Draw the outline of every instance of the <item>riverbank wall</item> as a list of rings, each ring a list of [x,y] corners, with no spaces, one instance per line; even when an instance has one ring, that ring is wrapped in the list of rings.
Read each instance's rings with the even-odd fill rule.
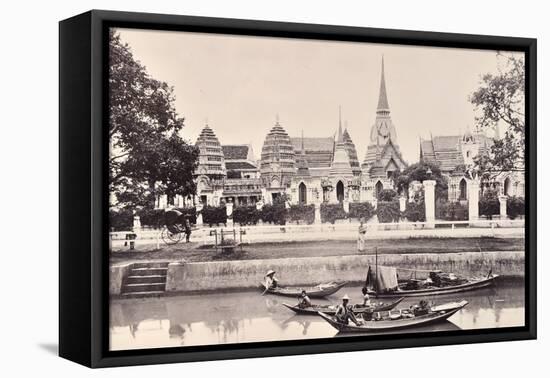
[[[524,277],[524,251],[495,251],[490,252],[439,253],[427,254],[396,254],[362,255],[273,259],[228,261],[185,263],[187,262],[171,262],[168,266],[166,281],[166,294],[177,293],[192,293],[225,290],[243,290],[258,287],[269,269],[275,270],[281,284],[291,286],[309,286],[324,282],[343,280],[351,282],[364,282],[369,265],[374,265],[377,259],[379,265],[392,266],[397,268],[400,275],[406,277],[411,275],[411,270],[440,270],[470,277],[487,275],[489,271],[503,276]],[[129,268],[128,264],[111,266],[110,283],[110,295],[115,296],[120,295],[120,288]],[[422,278],[420,273],[416,278]]]

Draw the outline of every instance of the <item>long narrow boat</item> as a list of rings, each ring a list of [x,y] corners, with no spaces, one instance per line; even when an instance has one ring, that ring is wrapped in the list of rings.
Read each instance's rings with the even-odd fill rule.
[[[390,331],[408,328],[418,327],[445,321],[447,319],[466,306],[468,302],[464,300],[460,302],[454,303],[447,303],[440,306],[433,307],[427,314],[409,317],[405,316],[398,316],[395,314],[391,314],[381,320],[374,320],[364,321],[363,324],[357,325],[352,323],[348,324],[344,324],[337,321],[335,317],[321,312],[317,312],[322,318],[340,333],[352,333]]]
[[[271,294],[289,297],[300,297],[302,290],[305,290],[307,295],[311,298],[323,298],[327,296],[331,295],[335,293],[347,284],[347,281],[340,281],[338,282],[332,282],[325,284],[320,284],[314,287],[282,287],[270,288],[266,290],[264,285],[260,283],[260,288],[270,294]]]
[[[329,315],[334,315],[336,311],[337,306],[333,305],[313,305],[310,307],[305,308],[301,308],[297,305],[290,305],[282,302],[282,305],[293,311],[297,314],[304,315],[317,315],[318,312],[322,312]],[[381,302],[373,306],[356,305],[352,307],[352,311],[356,314],[360,314],[370,310],[374,312],[387,311],[394,309],[398,304],[402,302],[404,298],[402,297],[392,302],[388,303]]]
[[[491,275],[487,277],[479,279],[471,279],[467,282],[462,284],[439,287],[431,287],[413,290],[407,290],[399,288],[394,290],[387,290],[383,292],[378,292],[371,290],[368,291],[369,295],[379,298],[409,297],[416,296],[426,296],[459,293],[465,292],[471,290],[487,287],[493,284],[498,275]]]

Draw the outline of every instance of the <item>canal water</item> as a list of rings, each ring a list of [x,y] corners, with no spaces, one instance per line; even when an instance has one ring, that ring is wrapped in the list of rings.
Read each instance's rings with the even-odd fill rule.
[[[117,350],[216,344],[332,337],[337,336],[336,330],[318,316],[296,315],[280,304],[284,303],[295,304],[297,299],[269,295],[261,296],[260,291],[246,291],[229,293],[175,296],[158,298],[124,299],[111,300],[110,309],[110,349]],[[418,329],[409,330],[405,332],[415,332],[524,326],[524,302],[525,292],[523,279],[500,279],[494,287],[457,294],[427,297],[430,302],[441,303],[466,299],[470,303],[444,323]],[[361,303],[360,286],[345,287],[325,300],[314,300],[314,303],[337,304],[345,293],[351,297],[350,303]],[[398,307],[407,307],[423,298],[406,298]]]

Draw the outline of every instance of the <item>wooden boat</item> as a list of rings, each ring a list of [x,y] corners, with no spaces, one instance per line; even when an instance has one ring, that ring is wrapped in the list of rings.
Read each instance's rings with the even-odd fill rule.
[[[458,302],[448,303],[438,306],[432,307],[425,315],[414,315],[406,310],[400,310],[388,312],[387,316],[380,316],[378,321],[376,315],[372,320],[364,321],[363,324],[357,325],[353,323],[345,324],[338,322],[334,316],[319,311],[318,314],[322,318],[340,333],[352,333],[390,331],[423,326],[444,321],[466,306],[468,302],[464,300]]]
[[[484,278],[476,279],[471,279],[462,284],[439,287],[435,286],[432,286],[420,289],[412,290],[407,290],[400,288],[400,287],[394,290],[387,290],[382,292],[378,292],[373,290],[369,290],[368,293],[376,298],[410,297],[415,296],[426,296],[447,294],[460,293],[489,286],[493,284],[498,275],[491,275]]]
[[[336,308],[338,306],[332,305],[313,305],[310,307],[305,308],[301,308],[297,305],[290,305],[282,302],[282,305],[293,311],[297,314],[304,315],[317,315],[317,312],[322,312],[326,314],[333,315],[335,314]],[[381,302],[373,306],[356,305],[351,308],[355,314],[360,314],[368,310],[372,310],[374,312],[387,311],[391,310],[401,303],[404,298],[402,297],[390,303],[385,303]]]
[[[331,295],[335,293],[347,284],[347,281],[340,281],[338,282],[332,282],[324,284],[320,284],[314,287],[282,287],[270,288],[266,290],[264,284],[260,284],[261,289],[267,293],[277,295],[289,297],[300,297],[302,290],[305,290],[307,295],[311,298],[323,298],[327,296]]]
[[[369,266],[365,283],[368,290],[368,294],[376,298],[388,298],[437,295],[457,293],[461,293],[467,291],[486,287],[493,284],[498,275],[492,274],[492,269],[484,278],[460,278],[451,273],[444,273],[440,271],[424,271],[424,273],[429,273],[429,277],[433,277],[433,281],[411,279],[407,280],[399,280],[396,267],[378,266],[377,261],[374,270]]]

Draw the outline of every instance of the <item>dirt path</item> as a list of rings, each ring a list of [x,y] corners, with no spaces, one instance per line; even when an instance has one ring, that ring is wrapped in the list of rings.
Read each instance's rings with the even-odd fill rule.
[[[286,243],[261,243],[243,246],[242,251],[238,247],[234,253],[225,253],[217,252],[212,248],[203,248],[197,243],[179,244],[172,246],[165,246],[158,250],[146,251],[142,250],[117,252],[111,254],[110,263],[117,263],[138,260],[184,260],[191,262],[227,260],[240,260],[320,256],[334,256],[360,254],[374,254],[377,247],[380,254],[429,253],[438,253],[484,251],[513,251],[525,249],[525,240],[521,238],[471,238],[461,239],[451,238],[437,239],[390,239],[368,240],[365,251],[361,253],[357,252],[357,244],[353,241],[292,242]]]

